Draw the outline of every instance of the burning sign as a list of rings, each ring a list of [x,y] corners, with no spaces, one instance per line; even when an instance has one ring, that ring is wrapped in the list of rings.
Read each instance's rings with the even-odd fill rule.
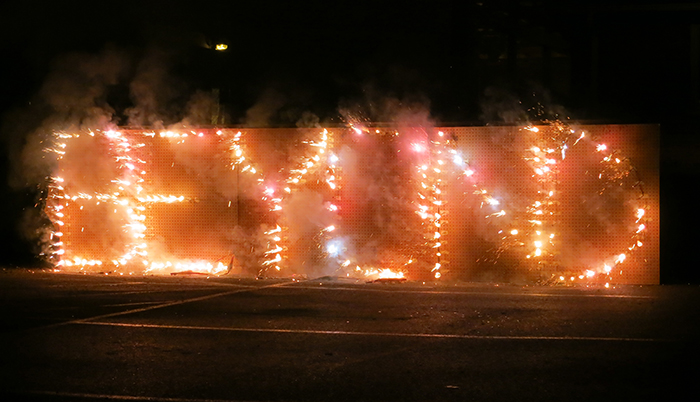
[[[605,144],[591,140],[588,134],[561,124],[521,128],[509,152],[517,157],[527,189],[504,191],[518,186],[499,184],[492,170],[448,129],[416,128],[370,130],[363,127],[306,130],[292,147],[269,149],[255,130],[212,129],[183,131],[113,130],[55,134],[53,144],[46,150],[56,161],[44,207],[53,225],[44,255],[60,269],[130,273],[198,272],[216,275],[252,266],[247,273],[260,276],[329,273],[352,277],[383,279],[439,279],[450,273],[451,257],[459,258],[474,242],[465,237],[490,236],[490,247],[481,254],[495,261],[509,254],[530,271],[544,272],[558,282],[609,280],[627,264],[630,256],[644,246],[649,224],[648,198],[629,159]],[[602,194],[612,194],[628,212],[614,216],[604,223],[626,236],[607,257],[579,264],[568,262],[562,222],[567,221],[561,179],[577,169],[570,161],[584,156],[595,162],[596,170],[590,181],[598,191],[584,199],[590,204]],[[469,234],[450,225],[465,211],[474,214],[479,233]]]

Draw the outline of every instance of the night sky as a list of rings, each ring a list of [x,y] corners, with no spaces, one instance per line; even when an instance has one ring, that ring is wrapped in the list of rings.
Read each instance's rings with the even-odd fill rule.
[[[359,110],[375,122],[391,120],[388,105],[428,109],[438,125],[479,125],[523,122],[524,110],[537,103],[579,122],[661,124],[662,283],[700,283],[700,274],[690,253],[695,247],[694,229],[700,222],[695,207],[700,149],[700,5],[680,0],[669,5],[662,1],[459,1],[437,0],[371,1],[229,1],[193,1],[49,2],[28,0],[0,4],[0,49],[2,53],[0,109],[2,206],[6,212],[0,216],[3,246],[0,266],[36,266],[29,243],[19,234],[24,210],[35,204],[36,186],[17,179],[13,165],[28,135],[49,121],[91,123],[96,115],[109,114],[114,124],[170,125],[190,115],[196,100],[218,96],[224,125],[296,127],[316,121],[329,125],[342,125],[341,109]],[[218,53],[212,47],[226,42],[228,50]]]

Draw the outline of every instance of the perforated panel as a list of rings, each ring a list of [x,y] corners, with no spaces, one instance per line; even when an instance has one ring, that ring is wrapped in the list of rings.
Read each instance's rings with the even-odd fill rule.
[[[234,169],[231,140],[239,130],[198,130],[168,135],[124,129],[120,137],[76,135],[64,139],[66,153],[59,161],[56,176],[64,180],[53,184],[47,210],[61,241],[59,259],[75,267],[94,270],[113,266],[143,269],[164,261],[228,263],[233,253],[239,261],[248,258],[240,253],[260,253],[264,242],[242,248],[234,247],[244,232],[251,236],[277,224],[292,225],[283,237],[285,273],[320,273],[337,268],[341,257],[351,259],[353,264],[406,271],[411,279],[433,279],[437,262],[444,278],[463,280],[505,280],[565,278],[564,282],[579,282],[579,274],[596,269],[596,275],[584,279],[589,282],[649,284],[659,283],[659,220],[658,127],[646,125],[603,125],[575,127],[586,136],[557,153],[552,172],[538,177],[533,147],[546,145],[548,136],[516,127],[440,127],[467,165],[437,165],[439,148],[426,142],[429,153],[410,151],[423,138],[435,138],[437,130],[397,129],[365,132],[360,135],[349,129],[331,129],[328,152],[340,157],[334,175],[339,188],[330,191],[323,175],[327,167],[310,174],[285,197],[283,203],[297,202],[293,215],[269,213],[269,203],[260,197],[266,185],[281,191],[291,170],[312,148],[301,140],[313,137],[319,130],[273,129],[241,129],[246,161],[257,169],[255,174]],[[422,176],[421,165],[442,169],[429,180],[439,180],[441,206],[430,209],[440,214],[440,248],[435,248],[434,225],[419,216]],[[617,180],[605,179],[613,173],[601,159],[609,155],[636,168]],[[545,199],[543,233],[536,236],[533,221],[534,202]],[[326,255],[325,243],[335,239],[343,243],[338,262]],[[533,242],[546,236],[540,257]],[[340,208],[332,214],[315,206],[327,207],[331,202]],[[335,232],[319,232],[331,222],[336,226]],[[101,266],[87,266],[86,261],[100,260]],[[611,272],[599,272],[607,263],[614,267]],[[613,261],[624,252],[626,259],[620,263]],[[634,214],[642,207],[645,212],[643,219]],[[636,233],[641,222],[646,225],[642,234]],[[606,143],[606,152],[596,148]],[[555,192],[544,198],[544,190]],[[488,196],[499,204],[488,204]],[[508,235],[516,227],[519,235]]]
[[[555,188],[556,215],[552,218],[554,237],[552,263],[538,265],[524,257],[535,247],[511,247],[501,257],[500,262],[482,261],[498,243],[496,233],[502,228],[504,237],[515,225],[499,223],[497,219],[483,219],[491,207],[481,206],[479,199],[474,197],[471,184],[486,189],[502,202],[494,210],[503,208],[507,213],[505,223],[523,217],[522,212],[537,196],[536,173],[524,160],[533,144],[532,133],[516,127],[475,127],[441,128],[457,137],[459,147],[476,172],[470,184],[464,183],[462,189],[452,194],[453,200],[450,210],[449,233],[450,270],[457,277],[469,279],[519,279],[536,276],[545,279],[556,274],[556,282],[562,277],[563,283],[576,282],[659,284],[659,182],[658,127],[651,125],[594,125],[576,127],[576,139],[580,132],[585,132],[585,137],[565,150],[567,156],[556,165]],[[620,158],[623,166],[627,158],[633,168],[625,179],[613,181],[599,179],[604,157],[611,154]],[[599,270],[605,263],[614,267],[609,274],[579,280],[579,274],[590,269]],[[644,219],[637,219],[636,212],[639,207],[645,210]],[[617,256],[624,253],[627,258],[621,263],[615,264]],[[596,147],[601,144],[607,145],[606,151],[600,153]],[[644,232],[637,234],[640,222],[645,224]],[[643,247],[629,248],[636,245],[638,238]],[[453,208],[456,202],[461,208]]]

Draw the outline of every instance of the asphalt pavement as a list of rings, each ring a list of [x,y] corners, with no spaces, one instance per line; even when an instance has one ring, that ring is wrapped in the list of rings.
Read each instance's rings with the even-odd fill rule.
[[[700,286],[554,287],[456,283],[378,283],[332,278],[300,281],[228,277],[79,275],[11,269],[0,270],[0,399],[4,401],[253,401],[523,401],[678,400],[695,389],[700,373]]]

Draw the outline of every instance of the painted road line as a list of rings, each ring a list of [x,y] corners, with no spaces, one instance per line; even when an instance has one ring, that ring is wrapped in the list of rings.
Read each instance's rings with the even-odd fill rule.
[[[42,391],[34,390],[32,391],[14,391],[13,394],[19,396],[49,396],[62,398],[81,399],[96,399],[107,400],[130,401],[142,401],[165,402],[245,402],[240,400],[218,399],[176,398],[158,397],[123,395],[102,394],[82,393],[77,393],[53,391]],[[250,402],[254,401],[246,401]]]
[[[159,309],[211,299],[239,293],[254,291],[263,289],[279,287],[291,284],[292,282],[283,282],[265,286],[249,288],[236,289],[197,297],[166,302],[159,304],[133,309],[99,315],[80,319],[66,321],[28,329],[24,331],[33,331],[53,328],[63,326],[84,323],[94,320],[109,318],[132,314]]]
[[[191,326],[153,324],[139,324],[96,321],[80,321],[73,324],[151,329],[166,329],[200,331],[256,332],[261,333],[304,334],[327,335],[358,336],[389,337],[421,338],[450,339],[493,340],[532,340],[555,341],[584,341],[627,342],[672,342],[668,340],[648,338],[614,337],[557,336],[510,336],[488,335],[447,334],[431,333],[403,333],[381,332],[313,330],[297,329],[257,328],[225,327]]]

